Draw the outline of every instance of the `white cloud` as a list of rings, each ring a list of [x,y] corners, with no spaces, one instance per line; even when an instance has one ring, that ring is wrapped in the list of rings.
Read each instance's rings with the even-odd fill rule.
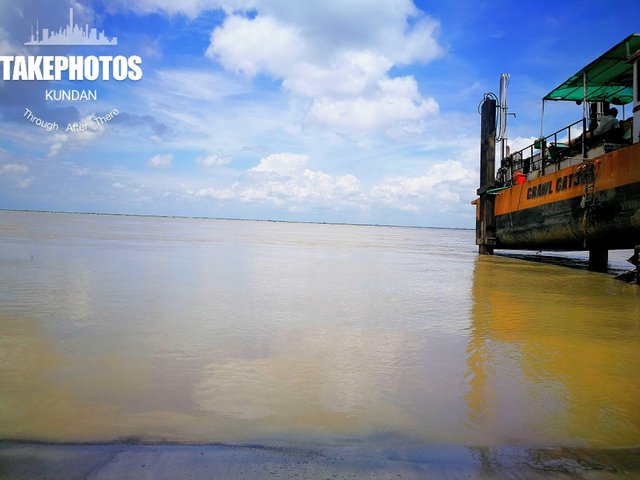
[[[277,154],[272,154],[260,160],[259,164],[251,169],[252,172],[269,172],[278,174],[282,176],[292,176],[302,171],[302,168],[305,166],[309,159],[308,155],[303,155],[287,153],[279,153]]]
[[[326,0],[322,2],[292,2],[280,0],[263,0],[256,2],[257,16],[270,16],[297,32],[307,52],[307,59],[315,63],[331,58],[333,53],[368,51],[376,52],[386,57],[395,64],[410,63],[417,61],[427,61],[439,55],[441,50],[437,43],[433,41],[439,24],[416,8],[411,0],[389,0],[382,2],[375,0]]]
[[[339,208],[347,205],[357,207],[366,205],[361,196],[361,188],[359,180],[354,175],[333,176],[321,171],[315,171],[306,168],[299,176],[286,176],[267,174],[252,177],[247,181],[235,185],[235,190],[238,198],[245,202],[265,202],[277,206],[299,211],[304,207],[320,207]]]
[[[26,173],[29,169],[27,165],[21,164],[12,163],[8,164],[0,165],[0,175],[7,174],[11,174]]]
[[[391,177],[373,187],[371,194],[372,200],[389,207],[407,211],[425,211],[431,209],[435,209],[439,211],[447,211],[460,207],[461,196],[466,195],[473,191],[477,176],[476,172],[466,169],[460,161],[450,160],[432,166],[425,175],[417,177]]]
[[[468,200],[472,195],[476,181],[477,172],[464,167],[460,161],[452,160],[434,164],[421,176],[401,176],[389,177],[367,187],[353,174],[334,175],[318,170],[308,168],[309,156],[290,153],[277,153],[263,158],[257,166],[247,170],[229,187],[206,187],[189,191],[188,195],[199,198],[207,198],[227,202],[241,202],[281,208],[291,212],[302,212],[317,209],[347,210],[361,212],[371,211],[380,208],[409,212],[441,213],[445,212],[468,213]]]
[[[221,154],[212,154],[198,157],[195,161],[201,166],[207,168],[212,168],[219,167],[230,164],[232,160],[230,157],[225,156]]]
[[[86,167],[80,167],[76,165],[71,165],[69,168],[69,172],[74,176],[81,177],[89,175],[91,173],[91,169],[90,169]]]
[[[296,2],[266,0],[258,2],[251,17],[241,12],[227,17],[222,25],[213,30],[207,54],[227,69],[251,77],[263,73],[281,81],[284,88],[295,95],[312,99],[306,121],[339,129],[358,130],[387,129],[399,122],[417,121],[438,113],[438,106],[433,98],[421,96],[413,76],[393,77],[390,72],[394,66],[432,60],[443,53],[436,39],[438,24],[416,8],[411,1],[397,0],[386,2],[363,0],[356,2],[331,1],[306,3],[302,9]]]
[[[210,198],[218,200],[238,200],[243,202],[265,204],[285,208],[291,211],[300,211],[314,206],[336,208],[347,205],[356,206],[365,204],[361,184],[355,176],[350,174],[335,176],[319,171],[306,168],[309,156],[290,153],[278,153],[262,158],[258,165],[248,170],[229,188],[203,188],[190,192],[192,196]]]
[[[35,179],[36,178],[32,176],[27,178],[26,178],[19,181],[18,183],[18,187],[22,189],[28,188],[33,182]]]
[[[29,172],[29,168],[27,165],[15,163],[8,163],[0,166],[0,176],[4,175],[11,179],[10,181],[14,183],[18,188],[22,189],[27,188],[32,184],[35,179],[36,178],[32,176],[26,177],[23,176]]]
[[[156,168],[168,168],[171,164],[174,158],[173,154],[159,154],[150,158],[147,163],[149,167]]]
[[[212,188],[202,188],[194,192],[191,192],[192,195],[196,197],[205,197],[214,199],[219,200],[229,200],[234,199],[236,195],[234,191],[230,189],[222,189],[220,190]]]
[[[238,10],[246,10],[253,7],[253,0],[183,0],[179,1],[171,0],[137,0],[133,2],[125,0],[113,0],[108,7],[112,10],[120,9],[132,11],[139,13],[165,13],[171,15],[184,15],[191,18],[199,16],[203,11],[220,9],[230,14]]]
[[[278,76],[287,71],[290,67],[292,60],[296,62],[305,57],[304,43],[295,29],[289,26],[281,24],[275,18],[267,16],[259,16],[251,19],[240,15],[233,15],[224,20],[223,25],[214,29],[211,35],[211,42],[207,50],[207,55],[218,59],[225,68],[250,76],[263,72]]]
[[[314,4],[305,4],[305,8],[285,7],[275,1],[260,2],[257,16],[250,17],[238,14],[227,17],[222,25],[213,30],[207,55],[218,60],[226,68],[251,76],[261,72],[295,83],[296,77],[308,75],[318,77],[318,72],[335,70],[339,72],[362,66],[362,60],[376,58],[376,63],[387,66],[380,73],[385,74],[392,66],[429,61],[441,55],[442,51],[435,38],[439,23],[423,15],[409,2],[400,0],[381,3],[373,0],[361,1],[358,10],[347,2],[325,2]],[[408,27],[410,17],[420,18],[413,27]]]
[[[64,151],[82,147],[93,142],[101,136],[105,130],[105,124],[99,124],[93,120],[94,115],[86,115],[75,123],[85,126],[83,130],[73,131],[60,130],[60,131],[51,136],[51,140],[47,156],[52,157],[57,156]]]
[[[196,100],[201,104],[205,101],[214,101],[227,96],[235,95],[245,93],[249,91],[248,86],[236,78],[233,79],[221,74],[192,69],[183,69],[179,70],[171,69],[166,70],[160,70],[156,72],[157,76],[157,85],[154,84],[154,90],[162,89],[170,91],[172,95],[183,97]]]
[[[537,137],[533,136],[529,137],[515,137],[507,140],[510,148],[511,153],[513,153],[530,146],[533,144]],[[530,154],[526,151],[524,157],[526,157]]]
[[[15,43],[11,41],[10,34],[4,28],[0,27],[0,52],[2,52],[2,55],[27,55],[28,53],[27,49],[23,45]]]
[[[313,64],[302,61],[291,66],[289,74],[284,78],[283,86],[293,93],[309,97],[315,97],[325,95],[347,96],[360,95],[376,91],[377,82],[385,77],[387,72],[393,65],[391,61],[384,56],[368,51],[356,52],[348,51],[336,56],[329,65]]]
[[[307,117],[309,121],[346,130],[373,130],[389,128],[399,123],[413,120],[417,121],[430,114],[438,113],[438,104],[431,98],[416,102],[403,96],[387,95],[381,95],[374,98],[359,98],[347,100],[335,100],[324,97],[314,101]]]
[[[388,45],[402,45],[402,48],[393,51],[395,62],[399,64],[410,64],[416,62],[427,62],[436,58],[442,54],[442,50],[435,38],[438,33],[439,26],[438,22],[428,18],[421,18],[413,28],[401,32],[397,29],[390,32],[385,42]]]
[[[138,47],[139,55],[146,60],[151,59],[162,59],[163,55],[159,39],[147,39]]]

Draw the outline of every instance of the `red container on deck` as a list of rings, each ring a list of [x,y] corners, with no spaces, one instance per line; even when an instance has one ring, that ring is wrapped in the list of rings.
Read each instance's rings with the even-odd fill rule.
[[[516,186],[517,185],[519,185],[523,183],[527,180],[527,175],[519,171],[516,171],[514,174],[514,178]]]

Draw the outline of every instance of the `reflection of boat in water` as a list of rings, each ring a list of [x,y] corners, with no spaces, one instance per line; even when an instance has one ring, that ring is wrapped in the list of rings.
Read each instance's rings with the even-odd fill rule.
[[[545,264],[524,262],[500,256],[478,256],[474,267],[470,335],[467,347],[467,366],[469,423],[487,443],[540,445],[581,446],[596,448],[637,447],[640,443],[640,385],[637,374],[640,353],[637,348],[640,332],[637,317],[640,304],[635,290],[613,280]]]
[[[543,109],[547,101],[573,101],[582,106],[582,119],[546,136],[541,135],[532,145],[512,153],[506,143],[506,123],[507,117],[506,94],[507,74],[502,77],[500,99],[488,94],[482,102],[481,182],[477,204],[477,240],[481,253],[493,253],[493,249],[566,250],[589,250],[591,269],[606,270],[608,250],[632,248],[640,244],[640,34],[632,34],[543,97]],[[614,110],[613,104],[621,108],[622,120],[612,122],[613,128],[601,133],[596,125],[605,121]],[[500,165],[495,178],[495,140],[500,144]],[[500,110],[498,123],[495,114],[498,106]]]

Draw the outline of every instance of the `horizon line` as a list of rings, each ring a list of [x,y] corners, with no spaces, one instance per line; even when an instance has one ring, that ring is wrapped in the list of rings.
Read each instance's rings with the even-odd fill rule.
[[[280,223],[293,223],[323,225],[352,226],[380,227],[399,228],[433,229],[446,230],[474,230],[474,228],[464,227],[419,226],[413,225],[388,224],[366,223],[335,222],[317,221],[291,220],[227,217],[217,217],[186,215],[145,214],[125,213],[100,212],[80,211],[54,210],[27,209],[5,208],[0,208],[0,212],[46,213],[61,214],[88,215],[115,216],[162,218],[197,219],[206,220],[245,221]]]

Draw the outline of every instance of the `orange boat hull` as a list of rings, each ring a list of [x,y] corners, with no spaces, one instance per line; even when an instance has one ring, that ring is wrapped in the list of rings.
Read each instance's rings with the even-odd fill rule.
[[[593,160],[548,173],[540,177],[502,191],[497,195],[495,205],[496,227],[496,248],[522,249],[577,250],[598,248],[605,249],[625,249],[640,245],[640,142],[605,154]]]

